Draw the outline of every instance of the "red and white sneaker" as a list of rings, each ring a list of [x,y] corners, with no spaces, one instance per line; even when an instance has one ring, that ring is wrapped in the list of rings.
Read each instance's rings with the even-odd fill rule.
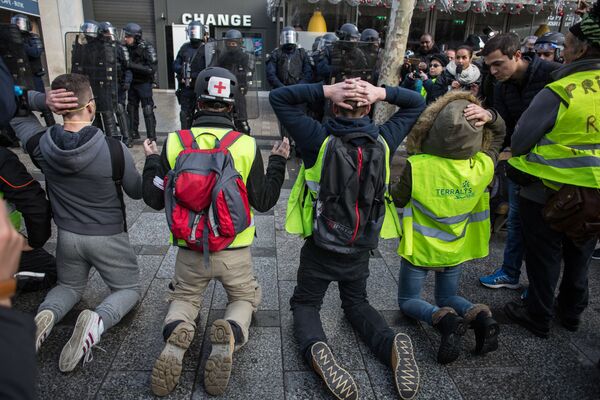
[[[61,372],[68,372],[72,371],[83,357],[85,363],[92,361],[92,347],[98,344],[102,333],[104,329],[102,320],[97,313],[89,310],[85,310],[80,313],[76,322],[75,328],[71,337],[62,350],[59,361],[59,368]]]
[[[36,332],[36,352],[38,352],[41,345],[49,335],[54,325],[55,321],[55,317],[53,312],[49,310],[43,310],[35,316]]]

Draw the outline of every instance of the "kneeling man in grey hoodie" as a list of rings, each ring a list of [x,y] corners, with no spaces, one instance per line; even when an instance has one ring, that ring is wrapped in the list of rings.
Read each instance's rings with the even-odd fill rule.
[[[57,77],[52,83],[50,95],[63,110],[64,126],[59,124],[46,128],[32,115],[14,118],[10,123],[35,164],[39,166],[45,175],[48,194],[58,232],[56,254],[58,282],[39,307],[36,319],[36,351],[53,328],[80,300],[87,284],[90,268],[94,267],[112,292],[95,310],[83,310],[78,317],[73,334],[62,350],[59,361],[59,369],[63,372],[72,371],[83,357],[84,363],[91,360],[91,350],[100,340],[102,334],[121,320],[140,300],[139,271],[135,254],[130,244],[126,226],[124,207],[119,186],[133,199],[142,198],[142,182],[131,155],[123,144],[106,136],[101,130],[92,125],[96,111],[95,100],[87,77],[77,74],[66,74]],[[123,156],[121,182],[113,178],[113,167],[109,145],[116,149],[113,156],[121,149]],[[28,92],[29,108],[34,111],[46,110],[46,96],[42,93]],[[54,106],[52,99],[47,105]]]

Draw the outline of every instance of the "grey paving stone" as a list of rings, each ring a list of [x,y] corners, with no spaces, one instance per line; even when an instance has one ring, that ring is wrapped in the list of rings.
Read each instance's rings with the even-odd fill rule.
[[[279,310],[279,305],[277,287],[277,270],[275,258],[267,258],[253,257],[253,267],[258,281],[262,289],[262,301],[258,308],[260,310]],[[225,309],[227,304],[227,294],[220,281],[216,286],[215,294],[212,307],[214,309]]]
[[[171,279],[174,275],[176,256],[179,247],[174,246],[170,246],[163,259],[160,267],[157,273],[156,277],[160,279]]]
[[[297,276],[297,270],[299,265],[300,251],[302,245],[304,241],[300,238],[283,232],[277,231],[276,234],[277,251],[278,273],[278,280],[295,280]]]
[[[494,367],[487,368],[448,368],[449,373],[465,399],[479,400],[480,399],[497,399],[501,398],[506,399],[531,399],[554,398],[541,390],[529,377],[525,369],[518,367],[510,367],[506,368]]]
[[[259,327],[281,327],[280,314],[279,310],[266,310],[262,311],[258,310],[254,315],[252,325]]]
[[[315,400],[319,399],[326,400],[332,399],[333,397],[317,374],[312,371],[286,371],[284,375],[285,383],[285,398],[288,400]],[[377,398],[373,392],[369,378],[364,370],[349,370],[358,386],[360,399],[375,399]]]
[[[145,209],[146,205],[143,200],[134,200],[129,197],[124,193],[124,199],[126,207],[126,211],[127,223],[128,227],[131,227]]]
[[[110,371],[101,386],[96,399],[102,400],[117,399],[129,400],[140,399],[156,399],[151,390],[151,373],[148,371]],[[178,385],[170,395],[160,398],[165,399],[188,399],[191,395],[194,382],[195,372],[183,372]]]
[[[275,239],[274,220],[274,216],[259,215],[255,215],[254,219],[256,228],[256,237],[252,245],[256,247],[270,248],[275,247]]]
[[[129,232],[130,242],[135,245],[139,244],[144,245],[168,245],[170,234],[166,220],[164,215],[153,213],[141,213],[140,216],[134,224],[130,227]]]
[[[168,308],[167,295],[169,280],[155,279],[146,297],[139,308],[136,316],[127,330],[127,335],[113,363],[113,370],[136,370],[151,371],[155,361],[164,347],[162,332],[162,324]],[[207,288],[197,324],[196,336],[184,358],[183,367],[184,371],[192,371],[196,369],[197,359],[200,349],[213,290],[212,285]]]
[[[399,309],[397,301],[397,293],[398,289],[397,284],[387,267],[383,259],[371,257],[369,264],[370,275],[367,282],[367,291],[369,303],[376,309],[387,310],[395,310]]]
[[[222,398],[235,399],[261,398],[266,399],[284,399],[284,393],[281,346],[281,334],[279,328],[268,328],[250,327],[249,342],[234,354],[232,373],[226,393]],[[202,359],[198,371],[198,377],[192,399],[203,399],[210,398],[204,390],[204,365],[210,353],[209,339],[207,335],[202,351]],[[209,321],[211,324],[219,315],[212,312]]]
[[[357,349],[357,339],[349,322],[345,317],[341,308],[336,284],[332,284],[329,289],[324,300],[324,304],[320,314],[323,328],[331,348],[340,364],[349,369],[364,369],[364,364],[361,356]],[[293,317],[288,305],[296,282],[286,281],[279,281],[281,312],[281,325],[283,345],[284,367],[286,371],[304,370],[308,368],[302,356],[293,333]]]
[[[271,257],[275,258],[276,256],[276,251],[275,247],[267,248],[258,247],[252,246],[251,249],[251,253],[253,257]]]
[[[139,254],[144,255],[165,255],[171,246],[169,245],[144,245],[146,246],[141,246],[141,248]]]

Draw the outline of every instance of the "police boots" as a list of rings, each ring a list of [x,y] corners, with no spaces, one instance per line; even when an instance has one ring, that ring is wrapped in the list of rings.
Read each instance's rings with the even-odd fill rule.
[[[129,119],[129,131],[131,136],[130,139],[132,140],[136,139],[140,139],[138,128],[139,122],[139,112],[137,107],[130,103],[127,106],[127,112]]]
[[[122,137],[122,140],[125,145],[130,148],[133,146],[132,140],[129,136],[129,123],[127,113],[124,104],[119,103],[116,108],[116,112],[117,120]]]
[[[181,127],[182,130],[188,130],[191,128],[192,124],[192,115],[189,113],[185,111],[181,110],[179,114]]]
[[[152,105],[147,105],[143,107],[143,111],[144,119],[146,127],[147,134],[147,138],[156,141],[156,120],[154,114]]]

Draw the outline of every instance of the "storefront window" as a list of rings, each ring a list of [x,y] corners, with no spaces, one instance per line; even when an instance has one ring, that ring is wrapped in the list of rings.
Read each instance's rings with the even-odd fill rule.
[[[419,41],[422,34],[426,33],[426,25],[429,12],[421,12],[415,9],[413,15],[409,32],[408,47],[414,49],[418,48],[420,44]]]
[[[518,15],[510,15],[508,21],[509,31],[518,34],[520,38],[524,38],[528,36],[539,34],[540,32],[544,33],[550,30],[558,30],[558,27],[549,27],[549,21],[550,11],[543,11],[536,15],[531,14],[527,11],[523,11]]]
[[[438,46],[445,44],[447,48],[455,48],[463,43],[465,39],[466,26],[467,20],[467,13],[463,13],[453,12],[452,14],[436,11],[435,40]]]
[[[350,22],[354,22],[354,18],[356,14],[356,7],[349,7],[346,2],[341,2],[336,5],[330,4],[329,2],[323,1],[316,4],[312,4],[305,0],[294,0],[287,3],[287,18],[288,24],[295,26],[303,30],[307,30],[310,18],[316,10],[320,11],[325,19],[328,32],[335,32],[343,23]]]
[[[489,26],[495,31],[500,32],[504,31],[505,25],[506,14],[501,13],[497,15],[487,14],[484,16],[481,14],[473,14],[474,20],[474,24],[473,33],[477,35],[482,36],[485,28]]]

